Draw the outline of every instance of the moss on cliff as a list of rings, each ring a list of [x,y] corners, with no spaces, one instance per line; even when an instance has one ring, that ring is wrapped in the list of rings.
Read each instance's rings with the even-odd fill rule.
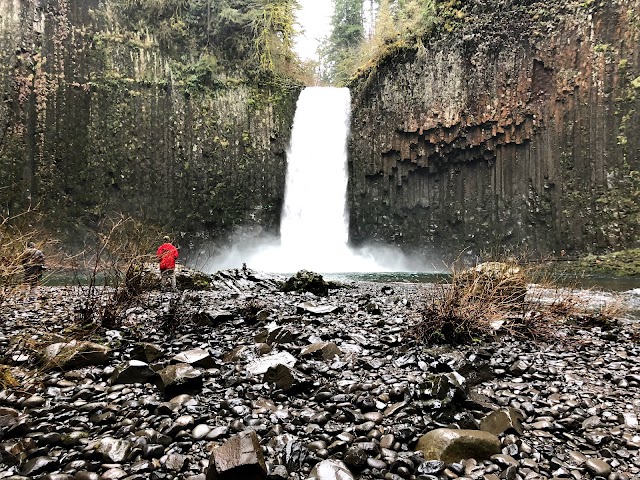
[[[225,235],[241,224],[258,225],[269,230],[277,230],[284,187],[285,153],[300,84],[289,72],[261,70],[251,38],[241,31],[229,32],[224,19],[199,2],[133,2],[117,0],[84,2],[50,1],[39,22],[33,23],[35,4],[18,12],[6,5],[13,34],[0,39],[0,49],[5,65],[0,68],[0,79],[7,101],[0,105],[0,166],[3,172],[0,203],[7,212],[19,211],[31,204],[40,204],[58,233],[68,232],[75,242],[82,240],[82,232],[110,214],[121,212],[185,235],[204,239]],[[243,15],[242,23],[254,18],[248,2],[238,1],[232,7]],[[209,3],[215,11],[221,5]]]
[[[452,34],[441,29],[413,44],[402,45],[352,81],[352,137],[350,141],[350,238],[356,242],[373,239],[420,249],[429,244],[454,254],[469,248],[480,249],[501,246],[544,253],[566,251],[571,254],[637,247],[640,237],[639,135],[631,126],[638,124],[639,97],[633,83],[640,73],[640,58],[637,54],[638,29],[635,23],[639,0],[623,0],[619,2],[564,2],[475,0],[464,4],[464,14]]]
[[[640,249],[631,249],[600,255],[589,255],[578,261],[578,268],[590,273],[600,273],[609,275],[624,276],[636,276],[640,277]]]

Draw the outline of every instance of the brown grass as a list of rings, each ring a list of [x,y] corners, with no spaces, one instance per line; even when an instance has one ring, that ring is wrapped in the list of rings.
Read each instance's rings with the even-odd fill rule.
[[[42,222],[42,217],[36,209],[29,209],[21,213],[10,216],[0,215],[0,305],[10,298],[20,295],[25,288],[24,281],[24,272],[20,257],[24,251],[27,242],[33,241],[38,249],[42,250],[45,254],[45,258],[49,264],[48,258],[53,250],[55,244],[46,233],[44,228],[40,226]]]
[[[411,326],[408,335],[423,342],[445,344],[458,344],[496,338],[502,335],[508,335],[516,338],[547,341],[558,339],[559,326],[574,325],[581,328],[589,326],[606,326],[620,315],[620,305],[605,305],[595,312],[587,309],[586,305],[573,295],[571,288],[559,288],[539,264],[520,265],[514,258],[504,262],[490,262],[471,268],[453,271],[450,283],[436,286],[426,293],[417,324]]]

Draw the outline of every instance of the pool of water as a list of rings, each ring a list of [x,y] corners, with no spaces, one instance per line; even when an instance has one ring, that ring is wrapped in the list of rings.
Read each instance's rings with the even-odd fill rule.
[[[450,280],[452,274],[446,273],[405,272],[359,273],[355,272],[353,273],[327,274],[322,275],[327,279],[341,281],[364,281],[386,283],[392,282],[407,283],[442,283]],[[623,292],[636,289],[640,289],[640,278],[626,278],[599,276],[587,277],[581,277],[562,275],[552,279],[560,285],[580,289],[587,289],[602,290],[616,292]]]

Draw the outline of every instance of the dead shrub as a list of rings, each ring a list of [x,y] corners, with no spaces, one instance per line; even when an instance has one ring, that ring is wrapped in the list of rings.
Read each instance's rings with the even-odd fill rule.
[[[27,242],[32,241],[36,244],[37,248],[46,252],[46,257],[50,257],[50,252],[53,248],[54,243],[41,225],[43,219],[36,209],[29,209],[21,213],[10,216],[0,215],[0,305],[8,299],[19,295],[24,283],[24,270],[21,259]],[[51,264],[51,258],[46,258],[47,263]],[[44,281],[48,276],[43,276]]]
[[[11,371],[11,367],[7,365],[0,365],[0,391],[5,390],[10,390],[15,388],[19,385],[18,381]]]
[[[264,302],[256,299],[250,299],[237,309],[238,315],[248,324],[253,324],[258,323],[259,319],[259,313],[264,310],[268,309],[268,305]]]
[[[558,324],[572,322],[585,326],[585,319],[604,322],[605,318],[611,320],[617,315],[616,308],[610,310],[603,308],[596,312],[589,312],[585,305],[573,296],[571,289],[555,286],[551,276],[538,264],[521,265],[514,259],[504,262],[490,262],[460,271],[454,269],[449,283],[430,290],[427,294],[416,325],[412,325],[408,335],[421,341],[431,343],[459,344],[506,335],[522,339],[547,340],[557,338]]]
[[[81,290],[82,302],[77,312],[79,323],[85,327],[92,325],[96,327],[113,328],[120,324],[122,313],[145,291],[153,287],[157,279],[147,266],[154,258],[151,253],[155,251],[159,230],[149,227],[130,217],[121,216],[104,220],[95,231],[94,248],[82,252],[75,257],[75,281]]]

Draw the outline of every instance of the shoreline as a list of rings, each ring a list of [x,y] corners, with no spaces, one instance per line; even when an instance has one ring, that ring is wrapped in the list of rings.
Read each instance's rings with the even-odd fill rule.
[[[48,370],[34,369],[35,353],[51,342],[80,339],[81,328],[72,328],[71,315],[80,315],[84,299],[72,295],[73,288],[43,287],[37,310],[30,304],[9,303],[1,307],[0,345],[15,365],[9,367],[20,388],[0,391],[0,409],[18,413],[0,440],[5,469],[0,478],[14,480],[31,477],[66,479],[131,478],[171,478],[203,480],[211,451],[243,431],[256,431],[271,479],[307,479],[316,463],[329,458],[343,463],[353,479],[376,479],[521,478],[550,478],[555,477],[629,479],[640,477],[640,434],[636,420],[640,415],[640,373],[637,322],[617,322],[609,327],[561,325],[556,341],[539,343],[508,338],[456,347],[420,344],[406,334],[415,323],[427,286],[418,284],[354,282],[354,288],[331,290],[328,297],[276,290],[270,277],[255,272],[209,291],[188,291],[177,294],[148,292],[122,312],[122,324],[95,332],[94,340],[110,349],[108,359],[94,366]],[[514,408],[523,414],[521,434],[512,429],[498,434],[501,452],[489,459],[428,463],[414,450],[420,437],[437,428],[476,429],[489,413]],[[177,364],[176,355],[195,349],[205,350],[209,361],[191,366],[200,373],[201,383],[184,391],[164,389],[138,372],[128,379],[117,371],[137,357],[154,371]],[[254,368],[274,355],[287,353],[295,360],[291,389],[267,381]],[[152,344],[159,357],[151,361],[138,351],[141,344]],[[326,355],[326,345],[309,354],[309,346],[317,344],[333,344]],[[436,379],[442,389],[434,397],[432,387]]]

